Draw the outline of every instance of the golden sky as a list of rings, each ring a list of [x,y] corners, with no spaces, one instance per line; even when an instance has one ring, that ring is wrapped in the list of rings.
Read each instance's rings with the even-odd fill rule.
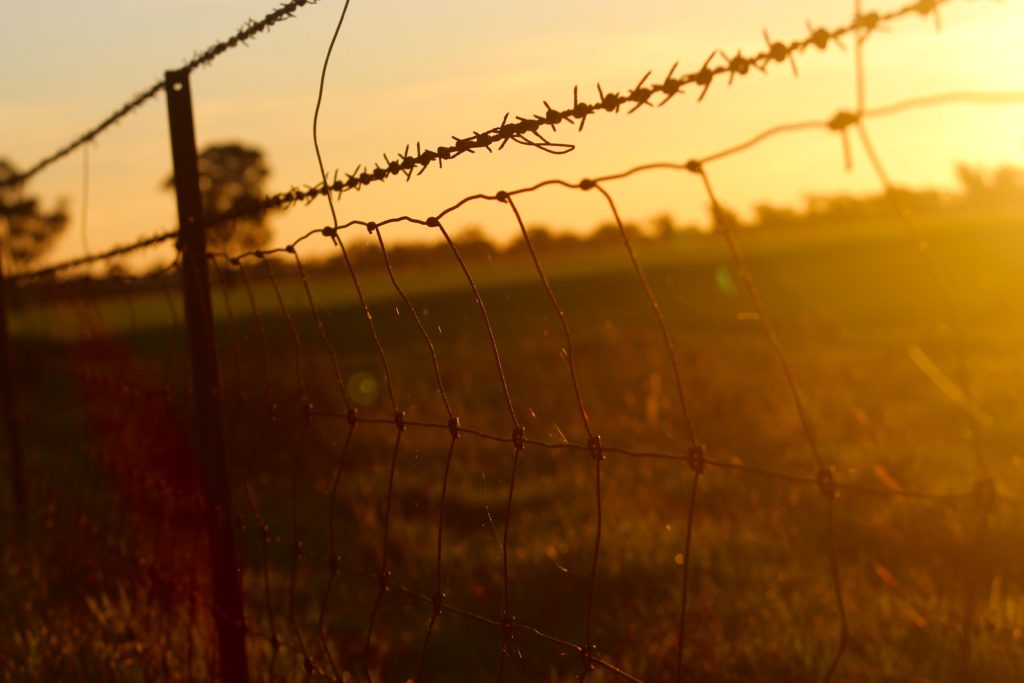
[[[783,41],[805,37],[808,24],[834,26],[849,21],[852,2],[720,0],[713,3],[675,0],[581,1],[522,0],[513,4],[488,0],[354,0],[331,62],[319,127],[326,167],[345,170],[384,159],[419,141],[430,147],[497,125],[505,113],[528,115],[543,112],[542,99],[559,108],[571,105],[573,85],[592,100],[598,81],[608,90],[626,90],[651,68],[659,78],[678,60],[682,73],[698,69],[714,48],[753,54],[764,46],[763,29]],[[232,33],[247,17],[266,14],[276,3],[250,0],[41,0],[0,4],[0,126],[4,132],[0,154],[23,168],[102,119],[128,98],[205,46]],[[427,216],[469,194],[510,189],[555,176],[573,181],[654,161],[681,161],[720,150],[777,123],[829,117],[853,106],[853,53],[834,48],[801,56],[797,78],[784,63],[727,84],[717,81],[701,104],[691,89],[661,109],[645,108],[630,116],[595,115],[581,132],[564,125],[551,139],[576,145],[574,153],[557,157],[513,144],[496,153],[467,155],[406,182],[396,179],[346,195],[339,205],[340,219],[377,220],[399,214]],[[310,130],[321,64],[343,0],[322,0],[242,49],[234,50],[191,76],[198,145],[235,140],[262,148],[273,171],[267,189],[274,191],[319,180]],[[866,47],[868,106],[949,90],[1024,90],[1024,9],[1020,0],[999,3],[956,0],[943,8],[941,32],[931,18],[909,17],[872,36]],[[160,186],[171,170],[165,103],[160,96],[89,145],[88,244],[94,251],[175,225],[173,197]],[[949,106],[890,117],[868,124],[894,181],[903,185],[953,187],[953,163],[1024,165],[1024,107]],[[756,202],[797,203],[807,194],[876,191],[877,182],[855,147],[853,171],[844,171],[841,142],[834,134],[814,131],[781,137],[708,168],[722,202],[746,210]],[[681,222],[704,219],[705,199],[694,177],[654,172],[612,186],[625,218],[641,222],[669,211]],[[84,155],[80,150],[32,179],[27,190],[50,201],[66,200],[73,222],[49,258],[76,257],[82,250],[81,233]],[[520,202],[526,223],[586,231],[607,218],[605,205],[585,193],[551,190],[531,195]],[[326,201],[272,217],[277,244],[330,221]],[[451,228],[480,225],[503,240],[517,229],[500,207],[470,208],[451,216]],[[864,2],[864,11],[898,7],[900,0]],[[423,227],[393,230],[397,237],[419,236]]]

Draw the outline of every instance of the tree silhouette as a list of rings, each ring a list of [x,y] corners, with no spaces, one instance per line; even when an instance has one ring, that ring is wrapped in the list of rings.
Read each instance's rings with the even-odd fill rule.
[[[44,253],[54,242],[67,225],[67,215],[62,206],[51,212],[45,212],[40,208],[38,199],[23,196],[18,186],[0,186],[0,218],[6,227],[5,234],[0,235],[6,251],[14,263],[23,265],[32,262]],[[8,162],[0,159],[0,181],[16,176],[18,171]]]
[[[208,146],[198,155],[199,186],[204,215],[211,216],[252,207],[264,196],[264,182],[270,172],[261,150],[236,143],[227,143]],[[231,254],[258,249],[266,245],[271,237],[271,231],[265,220],[265,215],[261,212],[250,217],[235,219],[214,225],[207,231],[207,241],[210,248],[225,251]],[[166,188],[174,189],[173,177],[166,182]]]

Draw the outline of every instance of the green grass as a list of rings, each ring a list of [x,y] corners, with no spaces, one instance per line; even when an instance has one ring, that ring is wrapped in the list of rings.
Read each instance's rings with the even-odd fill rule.
[[[79,518],[98,520],[97,537],[127,538],[123,561],[83,534],[73,557],[95,556],[60,596],[31,555],[18,560],[39,579],[3,581],[12,616],[0,622],[10,680],[46,680],[52,660],[69,661],[64,678],[185,678],[183,585],[159,589],[131,567],[131,557],[171,552],[173,574],[204,582],[201,562],[178,562],[186,546],[201,557],[188,504],[162,504],[169,492],[190,490],[186,347],[161,289],[80,299],[65,292],[61,306],[18,313],[16,351],[36,500],[61,500],[50,531],[39,517],[35,531],[66,564],[72,552],[60,543]],[[792,363],[824,456],[844,483],[969,492],[979,476],[961,411],[914,362],[915,347],[951,376],[955,351],[921,261],[896,224],[741,232],[739,238]],[[974,605],[969,680],[1012,681],[1024,678],[1021,508],[999,503],[980,534],[975,500],[946,504],[847,492],[835,504],[836,543],[851,633],[839,681],[959,680],[966,596]],[[316,623],[329,574],[328,499],[348,427],[342,418],[316,417],[303,438],[297,370],[317,411],[345,413],[333,370],[292,265],[273,265],[300,340],[298,355],[270,284],[249,267],[271,362],[265,371],[259,330],[237,277],[227,287],[235,325],[214,290],[236,507],[249,527],[256,523],[242,492],[250,486],[260,513],[280,540],[265,547],[274,625],[285,641],[305,643],[318,667],[328,668]],[[685,680],[816,681],[836,651],[839,623],[830,583],[823,498],[815,487],[772,480],[747,472],[710,468],[701,479],[693,528]],[[673,335],[696,432],[714,460],[811,477],[816,471],[780,371],[719,237],[686,236],[637,248]],[[647,681],[673,681],[685,530],[692,476],[685,463],[611,455],[601,464],[602,530],[592,629],[600,656]],[[610,247],[585,254],[539,254],[571,328],[582,396],[594,428],[606,446],[684,454],[688,442],[664,345],[624,250]],[[1010,496],[1022,486],[1022,364],[1019,261],[1024,234],[1016,217],[928,222],[930,245],[946,270],[966,334],[975,403],[992,418],[982,438],[998,493]],[[518,621],[573,643],[583,643],[587,588],[596,527],[595,464],[585,451],[529,447],[519,460],[509,537],[511,607]],[[531,439],[586,441],[569,379],[560,324],[527,258],[469,261],[488,309],[517,415]],[[503,605],[502,538],[512,447],[465,435],[456,444],[448,490],[442,573],[450,604],[499,620]],[[455,262],[400,268],[397,275],[431,335],[454,412],[466,427],[508,436],[512,429],[480,314]],[[447,432],[412,426],[402,437],[394,485],[388,565],[396,582],[432,594],[439,495],[448,445]],[[335,515],[335,542],[345,564],[373,574],[379,569],[394,425],[359,425],[343,463]],[[361,416],[391,417],[384,373],[344,268],[310,268],[311,290]],[[369,269],[360,276],[386,353],[396,400],[410,420],[445,422],[424,341],[382,271]],[[500,631],[445,611],[435,627],[426,661],[432,680],[494,679],[499,661]],[[430,607],[392,589],[384,598],[375,627],[370,668],[376,681],[404,681],[415,675]],[[363,644],[377,582],[342,572],[333,582],[324,627],[336,662],[351,680],[361,679]],[[522,633],[510,650],[505,680],[570,681],[580,673],[579,655]],[[251,530],[241,534],[248,616],[265,634],[270,628],[260,535]],[[283,649],[273,664],[276,677],[303,680],[302,659]],[[250,637],[251,665],[267,681],[270,645]],[[90,374],[168,392],[167,398],[88,380]],[[291,590],[293,520],[305,549]],[[80,635],[47,645],[40,629],[58,626]],[[96,337],[86,335],[81,310],[92,310]],[[209,649],[208,619],[192,626]],[[268,419],[266,385],[279,412]],[[599,668],[587,680],[616,680]]]

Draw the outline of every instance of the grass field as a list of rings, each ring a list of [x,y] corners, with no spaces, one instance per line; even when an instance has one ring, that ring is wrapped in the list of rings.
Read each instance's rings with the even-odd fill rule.
[[[963,329],[973,381],[972,409],[999,500],[985,516],[974,486],[982,476],[967,433],[968,419],[942,380],[955,374],[951,334],[917,250],[896,222],[744,231],[738,237],[799,381],[822,452],[840,482],[893,493],[908,489],[973,494],[941,502],[846,489],[835,503],[836,544],[851,635],[837,681],[1016,681],[1024,679],[1024,529],[1018,492],[1024,482],[1024,376],[1020,262],[1024,230],[1019,214],[933,218],[924,224],[932,250],[947,272]],[[28,293],[13,321],[33,496],[38,551],[9,557],[0,593],[0,668],[7,680],[187,680],[209,678],[212,633],[202,595],[206,581],[188,453],[188,370],[180,304],[172,311],[162,287],[93,285]],[[376,616],[368,666],[363,651],[382,557],[389,474],[396,437],[385,374],[345,269],[309,267],[310,288],[359,415],[383,420],[349,429],[342,396],[293,263],[272,265],[300,341],[297,345],[261,265],[247,264],[258,319],[236,272],[214,290],[248,619],[261,634],[276,631],[287,645],[275,658],[265,638],[249,638],[255,679],[305,680],[301,649],[319,670],[350,680],[406,681],[416,675],[432,607],[398,590],[387,591]],[[645,681],[675,681],[682,570],[690,565],[685,681],[811,681],[819,678],[837,650],[839,627],[827,555],[825,502],[817,487],[714,466],[700,478],[689,557],[683,554],[693,475],[686,462],[609,453],[601,465],[601,534],[591,632],[600,657]],[[673,335],[695,431],[715,462],[813,478],[816,472],[780,368],[720,236],[682,235],[638,245],[638,253]],[[689,445],[666,348],[623,248],[605,247],[585,253],[538,253],[569,324],[585,409],[605,447],[679,455]],[[597,519],[595,463],[585,449],[528,446],[518,460],[508,536],[508,592],[517,622],[582,645]],[[490,317],[516,414],[528,438],[556,445],[587,443],[567,367],[560,322],[527,256],[468,259]],[[503,545],[513,446],[466,433],[455,444],[447,488],[441,574],[448,604],[500,621],[504,604]],[[455,260],[395,271],[435,345],[444,387],[462,427],[507,438],[512,429],[483,321]],[[429,596],[435,591],[439,503],[449,444],[448,431],[410,424],[397,447],[387,560],[393,581]],[[395,401],[411,422],[447,423],[427,347],[382,269],[369,269],[360,277],[389,365]],[[424,663],[431,681],[494,680],[499,666],[502,630],[444,610],[434,626]],[[520,631],[506,650],[505,681],[569,681],[582,670],[579,653]],[[332,531],[340,562],[371,577],[328,569]],[[972,609],[969,662],[963,631],[966,610]],[[600,667],[587,680],[618,680]],[[261,518],[271,530],[269,543],[258,533]],[[296,538],[304,545],[297,562],[290,549]]]

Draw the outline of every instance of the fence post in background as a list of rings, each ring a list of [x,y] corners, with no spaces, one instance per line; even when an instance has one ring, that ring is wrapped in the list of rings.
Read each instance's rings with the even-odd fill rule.
[[[166,72],[165,88],[168,107],[179,223],[179,249],[181,253],[186,322],[193,380],[198,465],[205,501],[207,531],[212,574],[214,616],[219,638],[220,672],[222,680],[243,683],[249,680],[245,646],[245,632],[240,567],[236,552],[231,524],[230,489],[227,471],[225,427],[210,296],[205,233],[201,220],[201,200],[188,69]]]
[[[13,506],[13,527],[15,538],[19,541],[25,540],[27,533],[28,517],[23,455],[21,447],[17,414],[16,391],[13,378],[6,303],[6,284],[3,270],[2,255],[0,255],[0,398],[3,402],[3,417],[7,434],[7,442]]]

